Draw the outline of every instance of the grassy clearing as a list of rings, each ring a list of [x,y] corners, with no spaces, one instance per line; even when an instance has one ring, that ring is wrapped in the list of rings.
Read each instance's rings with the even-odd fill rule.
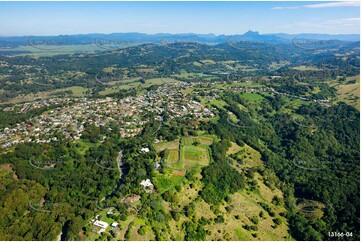
[[[170,78],[156,78],[145,80],[145,84],[138,82],[139,78],[133,78],[135,79],[117,81],[106,83],[111,86],[102,91],[99,92],[99,95],[107,95],[113,93],[119,92],[120,90],[124,90],[134,88],[145,88],[149,87],[153,85],[158,85],[177,82],[177,80]],[[117,85],[121,83],[123,85]]]
[[[172,173],[168,174],[158,174],[153,178],[157,191],[160,193],[164,193],[164,192],[169,190],[175,186],[181,183],[182,180],[184,176],[179,176]]]
[[[214,100],[209,101],[210,104],[216,106],[217,108],[225,110],[224,106],[228,104],[224,101],[222,100],[212,99]]]
[[[85,155],[85,152],[91,147],[95,147],[96,145],[92,143],[85,142],[85,141],[80,139],[76,141],[76,144],[77,150],[81,155]]]
[[[326,206],[322,203],[314,200],[305,200],[303,201],[300,199],[296,201],[294,205],[297,211],[301,214],[307,218],[312,221],[313,220],[322,218],[324,214],[324,210]]]
[[[231,146],[228,150],[226,154],[229,155],[234,154],[240,151],[241,149],[242,151],[242,147],[233,142],[231,142]]]
[[[187,169],[194,167],[194,166],[199,165],[205,166],[209,164],[210,160],[209,152],[206,148],[190,145],[185,145],[181,150],[181,151],[184,155],[184,168]]]
[[[205,59],[207,60],[200,60],[201,63],[207,65],[211,65],[209,64],[213,65],[217,63],[213,60]]]
[[[87,90],[88,89],[78,86],[74,86],[72,87],[71,87],[63,89],[58,90],[58,91],[62,91],[62,90],[66,91],[68,90],[72,91],[73,95],[73,96],[78,97],[84,97]]]
[[[276,70],[280,68],[288,65],[292,63],[285,61],[281,61],[279,62],[272,62],[269,66],[268,68],[272,70]]]
[[[182,143],[185,145],[191,145],[196,142],[200,143],[201,145],[205,145],[209,146],[210,145],[213,143],[213,138],[202,136],[188,136],[190,137],[186,137],[182,138]]]
[[[193,88],[189,88],[187,89],[181,90],[181,92],[185,94],[189,94],[193,92],[192,91],[195,89]]]
[[[169,164],[174,164],[178,163],[179,159],[179,149],[177,148],[175,149],[168,149],[166,150],[170,152],[166,152],[166,157],[164,157],[166,162]]]
[[[352,80],[356,80],[356,83],[343,84],[341,84],[334,87],[337,89],[338,99],[345,102],[350,105],[353,106],[359,110],[360,110],[360,76],[358,75],[359,76],[350,77],[346,78],[346,79],[345,83],[347,83],[351,81]]]
[[[318,68],[313,66],[308,66],[303,65],[299,66],[291,68],[292,69],[300,71],[318,71],[322,70]]]
[[[203,73],[195,72],[187,72],[182,70],[180,74],[175,74],[171,76],[187,79],[191,79],[204,77],[209,76]]]
[[[243,93],[241,94],[240,94],[242,98],[243,98],[250,101],[261,101],[265,98],[259,94],[255,93]]]
[[[129,228],[129,232],[128,230],[130,240],[135,241],[144,241],[155,240],[155,236],[150,226],[145,225],[145,221],[143,219],[136,218],[133,222],[131,228]],[[138,232],[141,226],[144,226],[146,231],[144,235],[140,235],[139,232]]]
[[[280,190],[272,186],[266,186],[265,182],[268,175],[262,176],[255,171],[253,179],[257,185],[253,187],[247,187],[246,189],[231,195],[229,202],[222,205],[220,209],[225,221],[221,224],[207,225],[212,234],[206,240],[216,240],[220,239],[237,240],[289,240],[287,220],[279,214],[286,211],[283,204],[277,205],[272,204],[272,200],[276,195],[283,202],[283,194]],[[241,147],[234,143],[228,150],[227,155],[235,154],[242,157],[245,161],[246,169],[258,165],[263,166],[259,152],[247,145]],[[268,205],[274,213],[273,217],[259,205],[259,201]],[[277,218],[281,220],[281,224],[277,226],[273,220]],[[256,226],[256,230],[251,229],[246,226]],[[235,168],[240,172],[245,172],[241,169]],[[257,219],[257,223],[253,222]],[[263,215],[260,215],[261,211]]]
[[[202,137],[197,137],[197,139],[200,143],[204,145],[208,145],[208,146],[213,144],[213,138],[204,136],[203,137],[201,136]]]
[[[255,240],[254,234],[259,240],[282,240],[286,239],[288,235],[287,230],[287,220],[278,214],[285,211],[283,206],[276,207],[276,206],[264,200],[256,194],[244,191],[231,195],[231,204],[233,205],[233,209],[228,214],[225,209],[225,206],[221,208],[225,215],[225,222],[219,226],[224,236],[228,233],[228,236],[233,240],[247,239],[248,240]],[[272,217],[257,203],[261,201],[264,203],[268,204],[275,213],[275,217]],[[274,228],[275,224],[272,220],[276,217],[280,218],[282,222],[278,227]],[[248,230],[241,225],[257,226],[258,231]],[[258,220],[258,224],[254,224],[251,219],[256,219]],[[258,180],[260,186],[265,186],[262,181]],[[260,216],[261,210],[264,215],[262,219]],[[269,192],[273,198],[273,194],[271,190],[266,192]]]
[[[262,87],[263,85],[258,83],[252,82],[238,82],[229,84],[228,83],[222,84],[218,84],[212,85],[212,87],[217,88],[222,88],[239,87],[249,87],[249,88],[253,87],[257,88],[255,87]],[[203,88],[198,88],[201,89]]]
[[[263,165],[263,163],[261,159],[261,154],[256,150],[246,144],[242,147],[238,146],[238,145],[233,143],[231,147],[229,149],[227,153],[227,155],[235,155],[237,159],[242,161],[242,164],[238,164],[237,161],[231,159],[230,164],[237,170],[242,172],[242,168],[249,168],[261,166]]]
[[[205,166],[209,164],[210,160],[210,155],[208,146],[213,143],[213,137],[201,136],[192,136],[188,137],[182,137],[182,146],[179,146],[179,140],[167,142],[160,142],[154,145],[154,147],[158,153],[164,151],[164,173],[157,173],[155,179],[155,184],[159,192],[162,193],[170,189],[181,182],[181,180],[185,175],[187,170],[192,169],[198,166]],[[196,140],[200,144],[197,146],[192,145]]]
[[[0,179],[7,176],[9,174],[11,174],[13,179],[16,180],[18,180],[18,178],[15,172],[12,168],[10,164],[2,164],[4,165],[0,165]]]
[[[36,93],[30,93],[25,95],[21,94],[7,102],[5,103],[8,103],[29,102],[36,100],[47,99],[52,97],[53,98],[55,94],[59,92],[70,91],[72,92],[72,97],[85,97],[87,89],[79,86],[73,86],[71,87],[59,89],[56,89],[49,91],[40,92]]]
[[[239,120],[236,116],[236,115],[231,112],[229,112],[230,121],[233,123],[237,123]]]
[[[157,153],[158,153],[166,149],[178,149],[179,147],[179,140],[175,140],[175,141],[164,142],[163,140],[163,142],[159,142],[154,144],[153,145]]]
[[[205,229],[211,231],[211,235],[207,235],[206,240],[285,240],[289,240],[288,233],[288,227],[287,220],[279,214],[286,211],[282,202],[277,206],[271,203],[274,196],[278,196],[283,202],[283,196],[281,191],[276,188],[271,189],[265,185],[263,177],[256,172],[254,179],[258,183],[254,191],[252,191],[248,188],[234,194],[230,195],[230,201],[221,205],[219,208],[219,214],[224,218],[224,222],[220,223],[215,223],[205,226]],[[214,218],[215,216],[211,209],[205,204],[200,203],[196,210],[200,217],[205,214],[207,218]],[[275,214],[274,216],[270,216],[266,210],[265,210],[257,203],[261,202],[268,205]],[[281,220],[281,224],[277,226],[272,219],[277,218]],[[248,229],[247,226],[255,226],[257,230]],[[260,215],[261,211],[263,215]],[[257,220],[257,223],[253,222]]]

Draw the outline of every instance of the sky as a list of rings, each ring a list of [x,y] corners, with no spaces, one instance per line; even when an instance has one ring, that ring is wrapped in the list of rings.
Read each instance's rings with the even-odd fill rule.
[[[242,34],[249,30],[258,31],[263,34],[268,33],[287,33],[291,34],[302,33],[351,34],[360,34],[360,7],[359,2],[333,2],[329,1],[323,2],[278,2],[271,2],[0,2],[0,36],[47,35],[102,33],[114,33],[137,32],[152,34],[157,33],[190,33],[207,34],[211,33],[218,34]]]

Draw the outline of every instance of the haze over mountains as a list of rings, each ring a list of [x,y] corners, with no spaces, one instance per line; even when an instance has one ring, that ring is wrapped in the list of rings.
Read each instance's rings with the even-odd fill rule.
[[[315,40],[327,40],[350,41],[360,41],[360,35],[356,34],[340,34],[336,35],[324,34],[313,34],[309,33],[299,34],[287,34],[283,33],[269,34],[261,34],[256,31],[249,31],[241,35],[226,35],[204,34],[187,33],[177,34],[160,33],[156,34],[148,34],[133,32],[135,33],[123,33],[101,34],[97,33],[89,34],[69,35],[47,36],[24,36],[0,37],[0,48],[10,48],[20,46],[29,45],[29,38],[45,41],[51,41],[51,44],[56,45],[78,45],[93,44],[95,38],[100,38],[105,41],[108,40],[115,41],[126,41],[140,43],[158,43],[163,40],[170,41],[187,41],[198,42],[206,44],[218,44],[226,42],[230,37],[235,40],[264,42],[272,44],[289,43],[293,38]]]

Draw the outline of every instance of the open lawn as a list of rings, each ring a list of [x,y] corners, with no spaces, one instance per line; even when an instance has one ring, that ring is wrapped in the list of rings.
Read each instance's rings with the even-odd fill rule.
[[[225,101],[221,100],[214,99],[209,102],[212,106],[213,105],[217,107],[217,108],[225,110],[224,107],[227,103]]]
[[[243,93],[239,95],[241,96],[241,97],[247,100],[252,101],[261,101],[265,98],[260,95],[256,93]]]

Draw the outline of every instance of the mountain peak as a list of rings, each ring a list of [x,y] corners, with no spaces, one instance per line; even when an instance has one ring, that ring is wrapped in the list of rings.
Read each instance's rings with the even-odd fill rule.
[[[257,31],[252,31],[250,30],[243,35],[245,35],[252,36],[250,35],[255,36],[259,35],[259,32]]]

